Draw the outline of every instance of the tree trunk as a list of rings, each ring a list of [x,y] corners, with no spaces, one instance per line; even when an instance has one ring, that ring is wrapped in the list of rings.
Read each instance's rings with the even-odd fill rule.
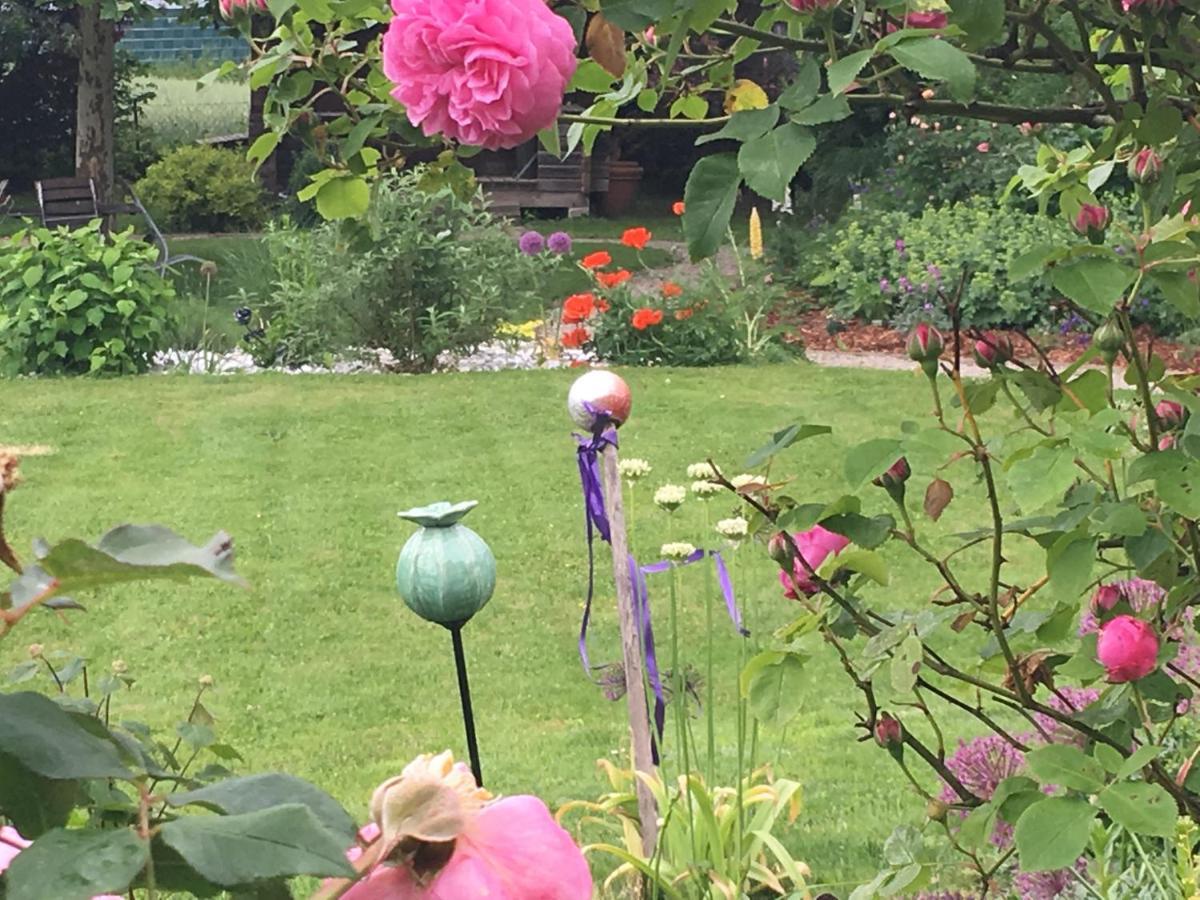
[[[80,4],[79,13],[80,54],[77,105],[76,150],[76,175],[94,179],[101,202],[108,202],[112,197],[114,178],[114,74],[115,24],[102,17],[100,0]]]

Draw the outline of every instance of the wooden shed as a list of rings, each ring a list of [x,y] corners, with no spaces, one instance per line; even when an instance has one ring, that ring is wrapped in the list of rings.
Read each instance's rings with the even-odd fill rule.
[[[588,215],[591,211],[592,195],[607,191],[606,166],[599,161],[605,158],[598,153],[586,158],[580,146],[563,159],[542,150],[538,141],[534,140],[512,150],[479,153],[470,162],[495,214],[518,218],[527,210],[564,210],[569,217]],[[565,147],[568,123],[559,123],[560,140]]]

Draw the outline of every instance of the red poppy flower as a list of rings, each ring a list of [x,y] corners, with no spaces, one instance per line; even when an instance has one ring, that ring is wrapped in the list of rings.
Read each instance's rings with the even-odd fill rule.
[[[686,307],[676,311],[674,315],[677,320],[681,321],[689,318],[694,314],[695,309],[691,307]]]
[[[580,264],[583,268],[591,270],[602,268],[608,265],[612,262],[612,256],[606,251],[596,251],[583,257]]]
[[[575,324],[585,321],[596,309],[596,297],[590,293],[570,295],[563,303],[562,320],[564,324]]]
[[[621,284],[630,279],[631,274],[628,270],[622,269],[612,273],[596,272],[596,279],[601,286],[611,289]]]
[[[642,226],[625,230],[621,238],[621,244],[640,250],[643,250],[651,239],[652,235],[650,231]]]
[[[672,281],[668,281],[663,283],[661,290],[664,297],[669,299],[681,296],[683,292],[682,286]]]
[[[576,348],[580,347],[590,339],[590,335],[588,331],[581,327],[577,327],[565,332],[561,336],[561,343],[564,348]]]
[[[596,299],[596,309],[601,313],[607,313],[611,307],[608,301],[602,297]]]
[[[631,323],[634,328],[638,330],[645,330],[647,327],[661,323],[663,316],[663,312],[659,310],[647,308],[640,308],[633,313]]]
[[[682,216],[685,211],[685,203],[682,201],[676,201],[672,206],[672,212],[677,216]]]

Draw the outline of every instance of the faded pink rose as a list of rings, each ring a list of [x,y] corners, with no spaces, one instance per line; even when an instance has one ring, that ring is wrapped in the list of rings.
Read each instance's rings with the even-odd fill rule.
[[[818,570],[829,556],[836,555],[850,543],[847,538],[818,525],[803,532],[792,535],[800,555],[812,570]],[[799,558],[793,561],[793,570],[790,574],[784,570],[780,572],[780,581],[784,588],[784,596],[790,599],[798,599],[798,593],[810,596],[818,592],[818,586],[812,579],[808,570]]]
[[[1156,669],[1159,646],[1159,640],[1151,625],[1144,621],[1128,615],[1121,615],[1101,625],[1097,642],[1097,658],[1107,671],[1109,682],[1116,683],[1135,681],[1148,675]]]
[[[526,142],[556,120],[566,87],[576,68],[574,33],[565,19],[553,13],[543,0],[391,0],[395,14],[382,41],[383,72],[396,86],[391,95],[405,107],[409,120],[428,136],[439,134],[462,143],[490,149],[511,148]]]
[[[591,900],[594,885],[584,857],[567,832],[558,825],[543,802],[533,796],[514,796],[489,803],[472,818],[464,832],[458,836],[451,858],[434,877],[422,884],[405,865],[380,865],[343,895],[344,900],[476,900]]]

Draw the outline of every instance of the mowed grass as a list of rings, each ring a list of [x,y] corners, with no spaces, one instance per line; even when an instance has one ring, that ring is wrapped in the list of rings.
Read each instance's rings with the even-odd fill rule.
[[[175,146],[213,137],[245,133],[248,127],[250,89],[248,84],[231,81],[218,81],[203,87],[198,87],[198,79],[186,77],[157,76],[147,79],[157,94],[145,104],[143,111],[144,123],[152,129],[156,139],[166,146]]]
[[[32,617],[3,648],[3,665],[17,664],[29,642],[84,653],[100,669],[123,658],[139,682],[113,706],[117,714],[168,729],[187,711],[199,676],[211,674],[218,685],[209,699],[221,738],[242,750],[246,771],[285,769],[322,785],[362,818],[372,789],[418,753],[449,748],[465,756],[449,636],[411,614],[394,594],[393,567],[411,526],[395,517],[399,509],[443,499],[480,501],[467,520],[493,547],[500,572],[495,597],[465,631],[485,779],[496,792],[535,792],[553,806],[602,793],[606,786],[594,761],[621,756],[626,729],[624,703],[608,703],[582,673],[575,646],[587,574],[580,493],[564,400],[574,372],[510,372],[416,377],[360,376],[149,377],[118,380],[33,380],[4,383],[0,427],[4,444],[52,444],[57,453],[25,459],[26,483],[10,498],[4,522],[13,545],[27,548],[33,538],[95,537],[118,522],[163,522],[199,543],[221,528],[233,534],[247,592],[216,583],[148,583],[81,596],[89,612]],[[924,379],[907,374],[822,369],[798,364],[763,368],[625,371],[635,396],[632,420],[621,430],[622,454],[647,458],[655,470],[633,496],[633,548],[645,563],[668,538],[714,547],[701,503],[691,498],[672,519],[653,509],[649,496],[663,482],[687,483],[685,466],[709,455],[734,473],[770,432],[792,421],[828,423],[836,433],[797,445],[776,465],[773,478],[795,473],[788,492],[804,501],[831,500],[845,492],[840,451],[871,436],[899,434],[901,420],[929,421]],[[861,704],[830,651],[816,642],[800,690],[803,711],[785,731],[764,729],[758,745],[778,773],[804,783],[804,811],[784,840],[840,897],[878,868],[883,841],[897,823],[919,820],[923,807],[884,751],[857,740],[854,712]],[[734,580],[757,646],[798,610],[780,595],[775,566],[752,544],[735,553]],[[717,627],[719,752],[728,773],[734,758],[733,702],[740,642],[723,616]],[[888,544],[892,586],[867,591],[886,608],[923,608],[935,586],[925,569]],[[705,572],[697,565],[684,571],[684,661],[703,668]],[[964,462],[942,473],[961,493],[931,534],[935,542],[975,521],[982,499]],[[618,655],[611,579],[601,549],[592,659],[611,662]],[[666,575],[650,580],[662,660],[667,658]],[[866,513],[886,510],[884,492],[868,486],[861,493]],[[937,457],[916,455],[914,485],[923,488]],[[720,497],[706,509],[711,521],[733,513],[737,503]],[[965,578],[985,577],[967,553]]]

